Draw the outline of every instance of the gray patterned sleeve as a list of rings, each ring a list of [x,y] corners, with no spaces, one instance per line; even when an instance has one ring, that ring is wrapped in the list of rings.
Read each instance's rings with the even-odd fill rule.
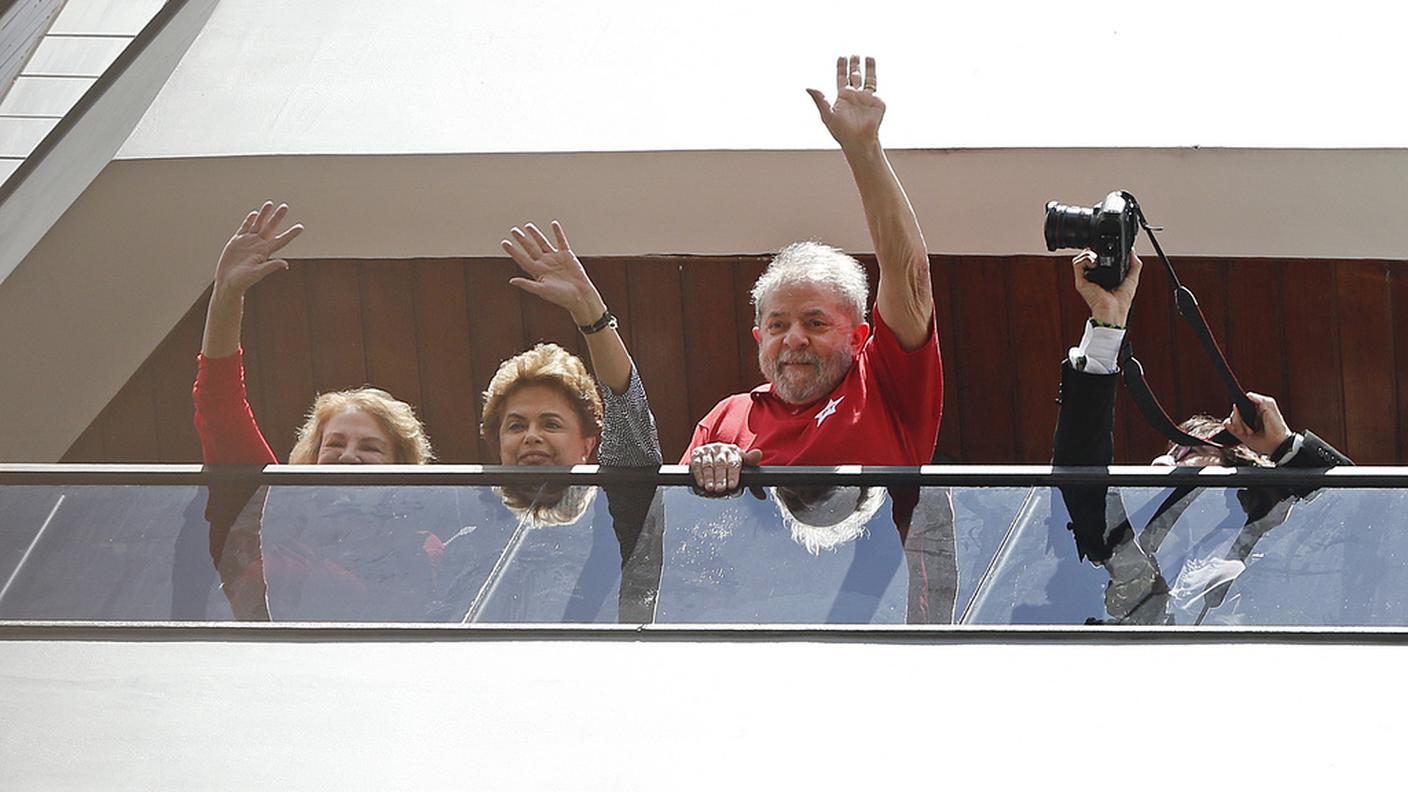
[[[662,464],[662,456],[654,419],[642,381],[632,363],[629,385],[623,394],[617,395],[609,388],[598,385],[603,399],[604,411],[602,437],[597,461],[604,466],[637,467],[655,467]]]

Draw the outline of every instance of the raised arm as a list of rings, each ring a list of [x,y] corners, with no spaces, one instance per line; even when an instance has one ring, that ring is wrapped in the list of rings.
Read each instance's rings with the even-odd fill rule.
[[[607,307],[583,266],[573,252],[560,224],[554,220],[551,225],[556,241],[556,247],[530,222],[522,230],[516,227],[510,231],[516,244],[504,239],[501,245],[528,277],[517,277],[510,279],[511,284],[531,294],[566,310],[580,328],[592,326],[607,313]],[[609,324],[600,330],[585,335],[594,373],[598,381],[618,395],[624,393],[629,385],[632,362],[626,347],[615,326]]]
[[[531,223],[511,231],[514,241],[504,240],[501,245],[528,277],[512,277],[511,284],[568,311],[586,338],[593,371],[598,381],[605,388],[602,439],[596,455],[600,464],[619,466],[656,466],[662,461],[658,437],[644,387],[634,369],[633,362],[601,296],[572,250],[560,224],[554,221],[551,226],[556,241],[555,245]]]
[[[866,58],[863,76],[859,56],[837,58],[837,98],[830,104],[821,90],[807,89],[828,131],[840,145],[857,184],[880,269],[876,307],[905,350],[918,349],[928,338],[934,308],[927,250],[916,215],[878,140],[878,131],[885,112],[885,104],[876,94],[876,71],[874,58]]]
[[[240,348],[244,296],[248,289],[275,270],[287,269],[288,261],[271,257],[301,233],[304,226],[297,224],[280,233],[276,233],[288,210],[288,205],[265,202],[260,209],[249,213],[235,235],[227,242],[217,265],[202,343],[201,352],[206,358],[224,358],[235,354]]]

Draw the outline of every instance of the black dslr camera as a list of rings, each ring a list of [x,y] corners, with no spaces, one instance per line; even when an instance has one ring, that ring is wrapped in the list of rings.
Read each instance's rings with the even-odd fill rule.
[[[1115,289],[1125,279],[1129,266],[1129,254],[1139,228],[1138,206],[1132,195],[1123,191],[1114,191],[1093,207],[1070,206],[1051,201],[1047,203],[1044,230],[1046,244],[1049,251],[1067,248],[1090,248],[1097,256],[1097,266],[1086,271],[1084,277],[1109,291]]]

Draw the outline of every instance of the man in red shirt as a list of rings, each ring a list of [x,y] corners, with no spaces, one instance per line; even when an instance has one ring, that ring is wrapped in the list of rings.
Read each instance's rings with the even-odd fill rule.
[[[869,293],[860,263],[835,248],[812,242],[795,243],[781,250],[752,289],[760,365],[767,382],[752,392],[726,397],[700,421],[681,464],[688,463],[698,488],[717,494],[737,489],[742,465],[917,465],[929,462],[935,448],[942,407],[942,378],[927,251],[916,216],[877,138],[886,105],[876,95],[875,61],[853,56],[837,60],[837,98],[832,105],[819,90],[808,89],[826,127],[841,148],[857,182],[880,271],[872,325],[864,320]]]

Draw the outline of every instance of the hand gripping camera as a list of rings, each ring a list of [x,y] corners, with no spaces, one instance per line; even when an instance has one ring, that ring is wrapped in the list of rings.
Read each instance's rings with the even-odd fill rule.
[[[1097,265],[1085,272],[1086,279],[1112,291],[1124,280],[1129,268],[1129,255],[1139,228],[1138,204],[1127,191],[1114,191],[1093,207],[1070,206],[1053,201],[1047,202],[1044,231],[1048,251],[1066,248],[1089,248],[1097,255]]]

